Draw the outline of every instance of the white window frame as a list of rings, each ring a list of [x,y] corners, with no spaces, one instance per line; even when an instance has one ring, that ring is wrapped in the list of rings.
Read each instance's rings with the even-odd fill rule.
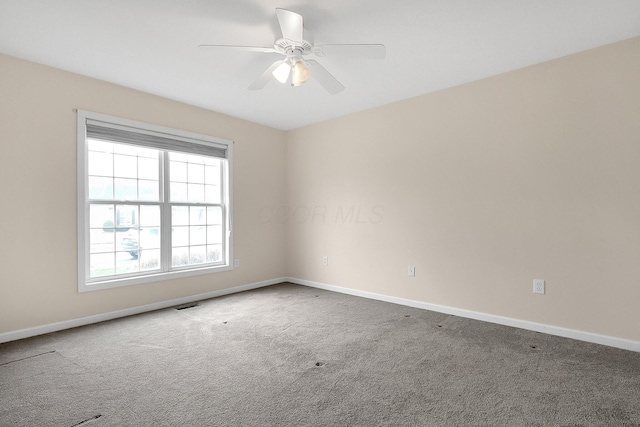
[[[232,270],[233,266],[233,205],[232,201],[233,187],[232,177],[233,149],[233,141],[165,127],[77,109],[77,186],[78,260],[78,292],[84,292],[159,281]],[[102,279],[89,279],[89,247],[89,205],[87,124],[87,120],[103,122],[107,126],[111,125],[115,128],[122,127],[138,130],[142,133],[163,134],[175,139],[208,146],[221,147],[226,151],[226,159],[223,163],[223,178],[226,182],[223,191],[223,220],[226,226],[226,235],[222,237],[225,250],[222,262],[216,265],[195,265],[171,269],[168,262],[164,263],[163,271],[141,272],[133,276],[127,275],[127,277],[109,276]],[[171,249],[169,220],[166,213],[170,208],[166,179],[161,172],[161,188],[164,188],[164,198],[158,203],[165,212],[161,235],[161,245],[167,255]],[[114,199],[114,203],[121,202]],[[165,260],[170,258],[165,255]]]

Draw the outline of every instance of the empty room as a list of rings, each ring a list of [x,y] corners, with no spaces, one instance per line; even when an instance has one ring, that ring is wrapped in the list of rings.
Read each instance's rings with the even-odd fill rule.
[[[343,1],[101,0],[0,0],[0,426],[640,426],[640,4],[637,0]]]

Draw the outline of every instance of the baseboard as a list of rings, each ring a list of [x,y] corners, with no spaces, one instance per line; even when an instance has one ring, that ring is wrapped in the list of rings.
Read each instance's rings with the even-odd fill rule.
[[[528,330],[539,332],[562,337],[633,351],[640,352],[640,342],[586,332],[560,327],[489,314],[411,300],[331,285],[300,279],[288,277],[286,281],[296,284],[377,300],[458,316]]]
[[[184,297],[116,311],[63,321],[50,324],[3,333],[0,333],[0,343],[12,341],[86,325],[128,316],[171,307],[217,297],[273,285],[287,281],[287,278],[278,278],[220,290]]]
[[[0,333],[0,343],[12,341],[114,319],[166,308],[273,285],[285,282],[376,300],[438,312],[483,321],[539,332],[632,351],[640,352],[640,342],[549,325],[450,307],[347,288],[301,279],[289,277],[283,277],[239,286],[150,304],[141,306],[38,326],[4,333]]]

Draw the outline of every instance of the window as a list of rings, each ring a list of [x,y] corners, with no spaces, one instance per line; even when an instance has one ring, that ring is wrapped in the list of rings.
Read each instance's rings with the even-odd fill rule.
[[[78,211],[79,291],[94,290],[231,269],[232,249],[231,218],[231,174],[232,142],[220,139],[78,110]]]

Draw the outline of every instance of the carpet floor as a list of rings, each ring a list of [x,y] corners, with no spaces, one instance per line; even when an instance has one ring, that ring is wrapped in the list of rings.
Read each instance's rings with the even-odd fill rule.
[[[204,301],[191,308],[167,309],[7,343],[0,345],[0,426],[15,426],[345,426],[640,426],[640,353],[633,352],[367,299],[285,283]]]

